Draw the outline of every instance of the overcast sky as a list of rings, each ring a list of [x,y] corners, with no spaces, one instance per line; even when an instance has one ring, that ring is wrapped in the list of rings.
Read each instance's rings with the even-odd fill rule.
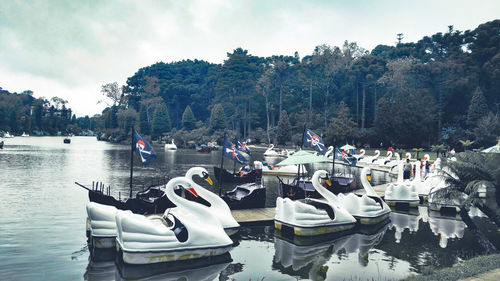
[[[404,33],[403,42],[416,42],[424,36],[447,31],[447,26],[452,25],[460,31],[476,28],[479,24],[500,18],[500,1],[496,0],[426,0],[412,1],[390,0],[343,1],[269,0],[256,1],[220,0],[175,1],[159,0],[79,0],[75,1],[35,0],[6,0],[0,2],[0,87],[10,91],[32,90],[37,97],[59,96],[69,101],[69,105],[78,116],[100,113],[104,107],[96,103],[101,98],[100,85],[116,81],[121,85],[140,68],[160,61],[169,62],[187,59],[199,59],[222,64],[227,54],[239,46],[248,50],[250,54],[259,56],[282,55],[293,55],[296,50],[301,57],[312,53],[315,46],[322,44],[340,46],[344,40],[355,41],[362,47],[371,51],[378,44],[395,45],[396,33]]]

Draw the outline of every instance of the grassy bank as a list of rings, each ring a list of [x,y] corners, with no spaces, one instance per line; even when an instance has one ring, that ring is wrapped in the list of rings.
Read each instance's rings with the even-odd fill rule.
[[[494,254],[496,255],[482,256],[476,257],[466,261],[453,267],[432,271],[428,274],[416,275],[412,275],[402,280],[409,281],[439,280],[458,280],[475,276],[500,267],[500,254]]]

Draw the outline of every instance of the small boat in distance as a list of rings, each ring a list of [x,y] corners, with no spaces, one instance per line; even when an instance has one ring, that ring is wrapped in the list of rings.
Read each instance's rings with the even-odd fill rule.
[[[196,146],[196,150],[197,152],[206,153],[210,153],[212,150],[212,148],[206,145],[202,144],[201,146],[197,147]]]
[[[22,137],[29,137],[29,134],[26,134],[24,131],[22,135],[20,136]]]
[[[174,139],[172,139],[170,144],[165,144],[165,149],[166,151],[170,150],[175,151],[173,150],[177,150],[177,147],[174,142]]]
[[[70,144],[71,143],[71,139],[69,137],[65,137],[63,141],[64,144]]]
[[[8,132],[7,131],[4,135],[4,138],[12,138],[15,136],[13,135],[12,135]]]

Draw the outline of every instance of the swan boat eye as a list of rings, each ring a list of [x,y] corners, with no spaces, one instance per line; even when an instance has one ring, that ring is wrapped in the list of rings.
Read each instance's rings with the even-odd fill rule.
[[[202,173],[203,177],[203,179],[207,179],[209,176],[209,174],[208,173],[203,171]]]

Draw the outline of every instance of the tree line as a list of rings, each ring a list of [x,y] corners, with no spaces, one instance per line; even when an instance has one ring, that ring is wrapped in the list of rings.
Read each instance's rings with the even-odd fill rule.
[[[89,116],[82,118],[78,118],[72,113],[72,109],[65,106],[69,103],[65,100],[56,96],[49,99],[44,97],[38,98],[33,97],[33,93],[30,89],[20,93],[10,92],[0,87],[0,134],[8,132],[14,135],[20,135],[23,133],[38,135],[54,135],[61,134],[65,135],[75,133],[81,133],[81,127],[89,127],[84,121],[90,122]]]
[[[444,144],[457,148],[461,148],[460,141],[470,140],[478,147],[496,143],[500,128],[498,120],[500,88],[500,19],[479,25],[475,30],[458,31],[449,25],[448,30],[424,37],[417,42],[403,43],[404,35],[399,33],[396,46],[380,45],[369,51],[352,42],[345,41],[342,46],[319,45],[310,54],[302,57],[296,52],[293,56],[277,55],[266,57],[255,56],[240,47],[227,54],[227,58],[221,65],[199,60],[186,60],[168,63],[160,62],[140,69],[121,86],[116,83],[102,85],[102,92],[109,104],[100,116],[90,118],[96,129],[105,133],[106,139],[117,140],[124,139],[129,126],[135,123],[142,134],[155,138],[174,137],[181,145],[220,140],[224,130],[239,138],[249,138],[257,142],[300,143],[304,126],[322,135],[328,144],[342,144],[346,143],[379,145],[380,143],[402,147],[428,147],[433,144]]]

